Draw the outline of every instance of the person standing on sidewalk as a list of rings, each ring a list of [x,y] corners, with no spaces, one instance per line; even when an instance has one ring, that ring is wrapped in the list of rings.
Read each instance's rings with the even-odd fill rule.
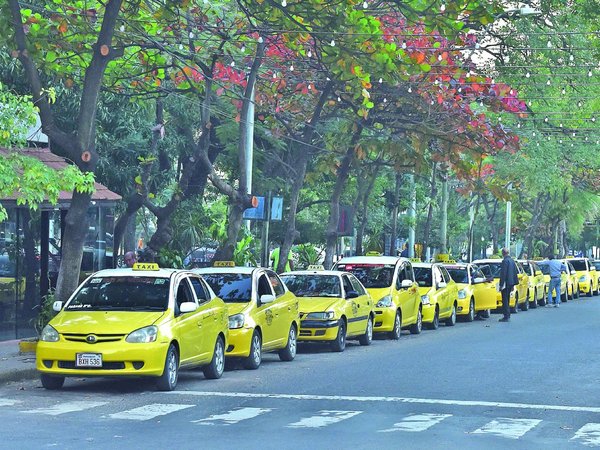
[[[499,282],[502,299],[504,316],[498,321],[503,322],[510,322],[510,295],[514,287],[519,283],[516,264],[509,254],[509,250],[503,247],[502,252],[503,260],[501,264]]]
[[[564,263],[554,258],[554,255],[550,254],[547,261],[540,263],[546,265],[549,269],[550,280],[547,295],[547,307],[550,307],[553,302],[555,307],[559,307],[561,300],[561,276],[562,272],[567,273],[567,269]],[[556,295],[554,302],[553,301],[553,291],[555,291]]]

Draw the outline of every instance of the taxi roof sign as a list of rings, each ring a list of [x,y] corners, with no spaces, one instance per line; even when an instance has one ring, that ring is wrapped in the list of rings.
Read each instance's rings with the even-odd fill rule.
[[[365,256],[382,256],[380,252],[374,251],[368,251],[370,252],[366,252]]]
[[[306,270],[321,271],[325,270],[323,265],[309,265]]]
[[[160,270],[159,264],[155,263],[135,263],[131,268],[135,271],[156,271]]]
[[[213,265],[215,267],[235,267],[235,262],[233,261],[215,261]]]

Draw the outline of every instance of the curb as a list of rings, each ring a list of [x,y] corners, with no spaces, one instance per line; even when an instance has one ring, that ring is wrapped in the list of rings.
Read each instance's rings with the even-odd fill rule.
[[[20,381],[30,379],[34,379],[38,377],[38,372],[33,366],[32,368],[18,369],[11,370],[4,372],[0,372],[0,383],[13,382]]]

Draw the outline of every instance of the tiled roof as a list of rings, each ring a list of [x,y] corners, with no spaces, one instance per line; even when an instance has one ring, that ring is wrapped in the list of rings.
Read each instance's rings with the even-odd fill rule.
[[[10,149],[0,148],[0,157],[4,157],[12,152],[17,152],[24,155],[36,158],[50,168],[58,170],[65,168],[69,165],[63,158],[54,154],[47,148]],[[105,201],[112,202],[121,200],[121,196],[113,192],[103,185],[99,183],[95,182],[95,191],[92,195],[92,201]],[[69,202],[72,198],[72,192],[61,191],[59,195],[58,202],[64,203]],[[13,201],[17,199],[17,195],[13,194],[0,200],[4,200]]]

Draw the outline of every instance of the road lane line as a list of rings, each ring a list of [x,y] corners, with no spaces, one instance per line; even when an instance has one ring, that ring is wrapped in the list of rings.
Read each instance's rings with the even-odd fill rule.
[[[310,417],[304,418],[297,422],[287,425],[288,428],[322,428],[342,421],[353,417],[361,413],[363,411],[342,411],[322,410],[316,415]]]
[[[600,446],[600,423],[589,423],[586,424],[576,432],[574,436],[571,440],[579,440],[583,445],[590,446]]]
[[[471,434],[488,434],[511,439],[518,439],[539,424],[542,420],[534,419],[524,419],[502,418],[498,418],[491,421],[482,427],[472,432]]]
[[[195,406],[190,404],[150,404],[129,410],[123,411],[118,413],[110,414],[109,417],[115,419],[120,419],[142,421],[148,420]]]
[[[162,394],[175,395],[185,395],[205,397],[255,398],[306,400],[352,401],[361,402],[381,402],[448,405],[457,406],[468,406],[519,409],[546,410],[580,412],[600,413],[600,407],[534,404],[501,402],[435,399],[421,398],[396,397],[374,396],[365,397],[357,396],[334,396],[322,395],[288,394],[250,393],[242,392],[222,392],[200,391],[169,391]]]
[[[426,430],[448,418],[453,416],[449,414],[435,414],[425,413],[423,414],[411,414],[403,419],[399,422],[394,424],[392,428],[382,430],[378,430],[378,432],[394,432],[398,431],[415,432],[421,432]]]
[[[216,424],[228,425],[235,424],[241,421],[251,419],[272,411],[270,408],[253,408],[250,407],[246,408],[239,408],[228,412],[224,414],[212,415],[204,419],[190,421],[193,423],[198,423],[204,425],[218,425]]]
[[[109,402],[81,401],[72,401],[70,402],[64,402],[53,406],[23,411],[23,413],[30,414],[41,414],[54,416],[68,413],[84,411],[85,410],[105,405]]]
[[[9,399],[0,399],[0,407],[7,406],[13,406],[21,401]]]

